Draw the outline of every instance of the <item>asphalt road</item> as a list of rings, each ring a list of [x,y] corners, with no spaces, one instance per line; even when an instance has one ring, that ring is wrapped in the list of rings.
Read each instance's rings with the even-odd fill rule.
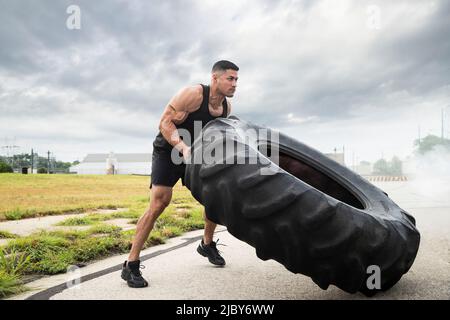
[[[23,295],[17,296],[12,299],[187,299],[356,299],[368,299],[361,294],[348,294],[333,286],[323,291],[306,276],[291,273],[280,264],[272,260],[268,261],[259,260],[256,256],[254,248],[232,236],[222,227],[216,235],[225,246],[218,246],[227,262],[226,267],[220,268],[210,265],[205,258],[199,255],[196,250],[202,231],[191,232],[181,237],[172,239],[166,244],[145,250],[142,255],[145,267],[142,271],[151,284],[148,288],[130,289],[120,277],[120,265],[127,255],[118,256],[91,264],[70,274],[59,275],[42,279],[28,284],[33,290]],[[416,259],[411,269],[393,288],[370,299],[450,299],[450,197],[416,190],[411,182],[390,182],[377,184],[393,199],[416,218],[418,228],[421,233],[421,245]],[[70,281],[70,277],[78,278],[83,277],[80,283]]]

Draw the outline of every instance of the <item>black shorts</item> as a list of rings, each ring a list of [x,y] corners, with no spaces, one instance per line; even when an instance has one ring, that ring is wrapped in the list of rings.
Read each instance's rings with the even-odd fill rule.
[[[154,149],[152,156],[152,169],[151,176],[150,189],[153,185],[157,185],[173,187],[181,177],[182,183],[184,186],[184,177],[186,166],[184,163],[180,164],[174,164],[171,159],[171,151],[161,150]]]

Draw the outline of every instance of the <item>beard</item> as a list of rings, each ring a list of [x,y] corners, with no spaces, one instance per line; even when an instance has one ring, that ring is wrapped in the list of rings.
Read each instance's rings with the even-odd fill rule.
[[[232,89],[224,90],[222,90],[219,86],[218,90],[220,93],[221,94],[226,97],[230,98],[234,96],[235,92],[235,90],[233,91]]]
[[[230,90],[225,93],[223,94],[227,97],[233,97],[235,93],[235,90],[233,91]]]

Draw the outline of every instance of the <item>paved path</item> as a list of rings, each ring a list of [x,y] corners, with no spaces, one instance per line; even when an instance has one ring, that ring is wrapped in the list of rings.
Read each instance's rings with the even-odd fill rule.
[[[60,230],[75,229],[82,230],[90,228],[92,226],[54,226],[57,224],[67,219],[76,217],[80,218],[90,214],[107,214],[128,211],[128,208],[120,208],[116,209],[104,209],[92,210],[85,213],[75,214],[71,214],[48,216],[9,221],[0,222],[0,231],[6,231],[21,236],[26,236],[41,230]],[[9,239],[1,239],[6,241]],[[132,219],[126,219],[127,221]]]

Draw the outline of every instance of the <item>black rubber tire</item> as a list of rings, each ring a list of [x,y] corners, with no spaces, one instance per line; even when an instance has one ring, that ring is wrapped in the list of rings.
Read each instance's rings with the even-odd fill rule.
[[[257,152],[258,164],[186,164],[185,183],[195,198],[204,205],[208,219],[226,227],[232,235],[254,247],[259,258],[263,260],[273,259],[284,265],[289,271],[309,276],[321,289],[327,289],[330,284],[350,293],[361,292],[368,296],[389,289],[409,270],[417,254],[420,238],[414,218],[395,204],[387,194],[360,176],[314,149],[279,132],[280,152],[307,165],[330,178],[322,184],[322,190],[336,182],[348,192],[347,196],[334,192],[334,197],[314,187],[315,179],[311,179],[309,184],[277,166],[260,152]],[[245,151],[271,142],[261,138],[245,144],[242,139],[231,133],[249,129],[258,130],[262,127],[232,117],[227,119],[219,119],[209,122],[204,128],[201,137],[193,143],[191,162],[199,153],[201,145],[203,152],[222,146],[226,141],[244,145]],[[367,268],[372,265],[379,266],[381,273],[381,289],[369,289],[366,284],[368,277],[372,275]],[[277,170],[275,175],[260,175],[260,168]],[[248,154],[234,152],[230,157],[248,160]],[[226,138],[208,141],[210,136],[221,134]],[[346,203],[337,198],[347,199]]]

